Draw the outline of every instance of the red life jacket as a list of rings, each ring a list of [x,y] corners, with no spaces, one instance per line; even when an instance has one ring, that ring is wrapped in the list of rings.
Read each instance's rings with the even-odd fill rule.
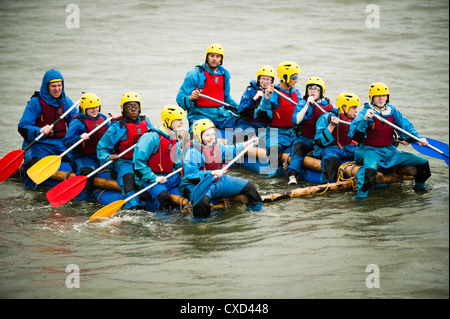
[[[311,139],[314,139],[316,131],[316,124],[319,117],[323,114],[321,110],[315,106],[311,106],[314,107],[313,111],[313,115],[311,119],[307,121],[306,121],[302,124],[301,129],[300,135]],[[331,103],[330,103],[326,106],[320,106],[327,112],[328,112],[332,111],[333,107]]]
[[[262,97],[259,97],[258,99],[254,101],[254,105],[251,109],[250,108],[251,112],[248,116],[243,119],[246,121],[252,123],[265,124],[261,122],[254,118],[254,113],[256,109],[260,103],[262,99]],[[261,90],[257,90],[257,92],[259,91]]]
[[[148,160],[147,164],[151,169],[153,173],[158,174],[167,174],[173,171],[176,148],[177,139],[175,135],[171,140],[159,132],[155,131],[159,135],[159,139],[160,143],[159,148],[156,153],[152,154]]]
[[[292,118],[296,105],[295,105],[283,98],[279,96],[279,107],[273,110],[273,115],[270,124],[271,127],[286,128],[293,127]],[[297,91],[295,91],[291,94],[287,94],[281,90],[280,93],[288,97],[297,103],[298,101]]]
[[[183,159],[185,153],[187,149],[192,147],[199,151],[205,156],[205,160],[204,165],[199,169],[206,170],[214,170],[221,169],[225,164],[223,163],[219,144],[216,142],[213,148],[200,147],[196,144],[193,144],[191,139],[186,145],[183,152]],[[182,178],[184,175],[184,167],[182,170]],[[217,178],[212,182],[215,182],[219,179]]]
[[[120,121],[120,126],[125,125],[127,132],[127,138],[123,141],[119,141],[116,145],[114,149],[114,154],[119,154],[126,150],[133,145],[137,143],[139,139],[147,130],[147,121],[145,120],[145,116],[140,116],[140,124],[126,123],[123,122],[123,115],[114,119],[113,121]],[[128,152],[121,157],[123,159],[128,159],[133,160],[134,148]]]
[[[393,143],[394,129],[393,127],[381,121],[375,117],[373,117],[374,122],[372,126],[368,127],[366,131],[367,135],[366,140],[365,138],[364,144],[371,146],[382,147],[390,145]],[[385,119],[391,123],[393,123],[393,114]]]
[[[332,145],[336,145],[343,146],[352,144],[353,141],[348,135],[350,128],[350,126],[346,124],[340,123],[339,124],[333,131],[332,134],[335,140],[333,141]],[[344,121],[350,122],[354,119],[350,119],[346,116],[348,115],[340,114],[339,114],[339,118]]]
[[[41,114],[40,118],[36,119],[35,126],[43,128],[46,125],[50,125],[54,123],[64,112],[64,104],[58,107],[50,106],[40,97],[39,92],[36,91],[32,97],[36,96],[39,100],[41,107]],[[64,138],[66,134],[67,129],[67,125],[65,120],[61,120],[54,126],[52,132],[47,135],[46,134],[46,138],[53,139]]]
[[[81,148],[81,154],[88,155],[93,155],[97,154],[97,145],[99,141],[107,130],[106,125],[105,125],[90,136],[88,140],[83,141]],[[88,118],[75,116],[77,117],[73,118],[80,120],[86,127],[86,132],[88,133],[95,129],[99,125],[104,122],[104,118],[100,116],[96,120],[92,120]]]
[[[206,77],[206,81],[201,93],[205,95],[216,99],[224,102],[224,75],[219,75],[211,74],[202,68],[201,69]],[[222,106],[221,104],[214,102],[204,98],[199,97],[196,101],[196,106],[199,107],[216,108]]]

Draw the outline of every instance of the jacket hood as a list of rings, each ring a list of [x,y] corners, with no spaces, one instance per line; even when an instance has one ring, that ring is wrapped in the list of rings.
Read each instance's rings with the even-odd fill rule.
[[[44,75],[39,93],[40,97],[49,105],[55,106],[59,106],[64,103],[66,99],[64,87],[64,79],[62,75],[59,71],[54,69],[49,69]],[[63,85],[62,92],[60,97],[56,99],[51,96],[48,90],[48,83],[53,80],[55,80],[56,79],[61,79]]]

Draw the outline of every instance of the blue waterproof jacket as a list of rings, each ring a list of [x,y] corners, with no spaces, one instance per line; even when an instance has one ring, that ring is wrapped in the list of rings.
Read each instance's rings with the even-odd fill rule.
[[[176,98],[177,103],[187,112],[187,118],[190,123],[198,119],[205,118],[211,119],[214,123],[217,121],[222,121],[226,118],[230,117],[232,115],[222,106],[214,108],[195,107],[195,101],[190,101],[189,98],[192,92],[196,89],[201,90],[204,86],[206,81],[206,77],[199,67],[196,67],[188,72],[181,87],[180,88]],[[228,71],[221,65],[214,72],[207,67],[206,62],[201,66],[211,74],[224,75],[224,102],[237,107],[237,103],[231,98],[230,91],[230,79],[231,77]]]
[[[284,99],[277,94],[278,93],[273,92],[270,96],[269,100],[268,100],[264,97],[267,95],[264,95],[259,105],[255,111],[255,118],[257,118],[259,112],[265,112],[270,119],[272,119],[273,115],[273,111],[271,110],[275,110],[279,108],[280,103],[280,99]],[[297,108],[302,100],[301,101],[301,96],[302,96],[299,90],[295,88],[294,88],[289,91],[290,90],[283,90],[279,85],[275,85],[275,87],[278,91],[283,92],[287,94],[295,92],[297,92],[298,101],[296,107]]]
[[[64,79],[61,73],[54,69],[50,69],[44,75],[39,93],[40,97],[50,106],[54,106],[56,108],[64,104],[64,112],[68,110],[74,103],[66,96],[64,86]],[[41,115],[41,106],[38,97],[33,97],[29,101],[21,118],[18,124],[18,128],[20,133],[24,138],[22,147],[23,149],[37,137],[41,134],[39,132],[42,127],[35,126],[36,121]],[[63,88],[60,97],[56,99],[51,96],[48,90],[48,83],[55,79],[63,79]],[[36,143],[63,146],[62,139],[48,139],[44,136]],[[74,108],[64,119],[66,123],[69,123],[72,118],[79,112]]]
[[[120,126],[120,121],[112,121],[111,125],[103,136],[100,140],[97,145],[97,156],[100,161],[100,165],[102,165],[109,161],[110,156],[114,154],[114,149],[116,145],[120,141],[125,141],[127,138],[127,129],[125,125]],[[123,162],[130,162],[130,160],[119,158],[117,162],[109,165],[109,167],[113,167]],[[147,122],[147,131],[154,128],[149,118],[145,117],[145,119]],[[139,124],[141,121],[141,117],[140,115],[136,124]]]
[[[66,135],[63,140],[63,144],[67,149],[79,141],[83,133],[87,133],[87,129],[85,124],[81,120],[73,119],[70,123]],[[100,117],[107,121],[107,116],[99,113],[97,117],[93,118],[83,114],[82,112],[78,112],[77,118],[83,118],[92,120],[96,120]],[[68,156],[71,160],[77,157],[81,157],[86,155],[78,153],[75,149],[69,152]],[[105,126],[107,130],[110,127],[111,123],[107,123]]]
[[[154,173],[148,165],[148,160],[153,154],[157,153],[160,147],[160,134],[169,139],[172,137],[168,135],[160,128],[155,128],[154,130],[146,133],[140,138],[135,148],[133,158],[135,174],[135,182],[139,188],[143,188],[145,183],[154,183],[156,179],[159,175]],[[179,141],[176,144],[176,149],[175,153],[173,170],[176,170],[182,166],[181,157],[181,145]]]
[[[256,102],[253,98],[260,89],[257,85],[256,80],[251,80],[249,85],[243,94],[241,98],[240,103],[238,107],[238,113],[245,117],[246,117],[248,113],[252,112]]]
[[[180,187],[180,193],[182,193],[182,189],[187,185],[192,183],[188,180],[197,180],[199,182],[208,176],[211,176],[211,170],[203,170],[202,168],[205,164],[206,159],[204,155],[199,150],[200,146],[197,140],[193,140],[192,143],[198,147],[188,147],[186,151],[183,156],[183,172],[184,172],[182,180]],[[216,140],[220,148],[222,159],[225,161],[233,159],[235,155],[243,151],[244,149],[243,143],[238,143],[235,145],[224,145],[221,140]]]
[[[297,104],[296,109],[295,109],[293,114],[292,121],[295,126],[300,125],[304,122],[311,120],[313,116],[315,106],[312,104],[309,105],[307,110],[302,120],[297,124],[296,122],[297,118],[297,114],[302,110],[307,103],[307,99],[301,99]],[[319,103],[315,102],[319,105],[325,107],[329,105],[329,101],[325,98],[323,99]]]
[[[359,143],[364,145],[364,141],[367,135],[365,130],[372,125],[374,121],[374,118],[371,118],[366,121],[364,117],[366,113],[369,109],[374,109],[366,102],[363,109],[358,113],[356,117],[352,122],[350,126],[350,130],[348,136]],[[376,110],[376,114],[385,118],[389,117],[393,114],[393,124],[399,127],[413,135],[419,138],[419,135],[409,120],[402,116],[401,112],[397,110],[392,104],[387,104],[389,112],[382,115]],[[415,142],[415,140],[403,133],[399,131],[395,130],[399,137],[404,140],[408,142]]]

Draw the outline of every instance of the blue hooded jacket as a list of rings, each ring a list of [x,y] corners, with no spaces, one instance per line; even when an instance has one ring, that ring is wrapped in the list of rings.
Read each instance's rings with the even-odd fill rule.
[[[66,96],[64,88],[64,79],[61,73],[54,69],[50,69],[44,75],[39,93],[40,97],[50,106],[58,107],[64,104],[64,112],[68,110],[74,103]],[[36,121],[41,115],[41,105],[38,98],[35,96],[30,99],[20,120],[18,126],[19,133],[25,138],[22,147],[24,148],[41,134],[39,132],[41,128],[35,125]],[[62,92],[59,98],[53,98],[48,91],[48,83],[55,79],[61,79],[63,85]],[[39,140],[38,143],[54,145],[62,145],[62,139],[46,139],[45,136]],[[66,123],[69,123],[72,118],[79,112],[74,108],[64,119]]]

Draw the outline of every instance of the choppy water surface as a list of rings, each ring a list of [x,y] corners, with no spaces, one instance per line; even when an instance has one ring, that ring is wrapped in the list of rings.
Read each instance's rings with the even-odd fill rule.
[[[199,223],[182,214],[162,215],[122,212],[107,221],[89,224],[88,218],[101,207],[95,203],[72,202],[56,209],[49,205],[44,192],[26,192],[18,181],[6,181],[0,185],[0,297],[7,298],[448,298],[448,239],[449,203],[448,168],[443,161],[430,158],[432,174],[426,193],[416,193],[410,181],[375,191],[363,202],[352,200],[352,192],[332,192],[271,203],[261,213],[249,213],[241,207],[215,212],[210,220]],[[260,65],[269,64],[275,67],[283,60],[297,60],[302,70],[298,86],[303,94],[306,80],[311,76],[321,76],[327,84],[326,94],[333,102],[342,91],[354,91],[366,102],[368,86],[377,80],[388,83],[392,101],[422,134],[448,143],[448,3],[444,1],[378,1],[380,28],[367,28],[367,1],[324,1],[315,6],[303,1],[246,1],[230,4],[219,1],[75,1],[80,13],[80,27],[71,29],[66,27],[66,3],[47,1],[3,1],[0,10],[0,134],[1,156],[21,146],[17,125],[29,97],[39,88],[43,74],[49,68],[58,68],[66,78],[66,93],[75,101],[83,91],[94,91],[101,97],[104,112],[118,112],[120,97],[126,91],[136,91],[142,97],[144,113],[157,125],[161,107],[172,103],[187,71],[204,61],[204,53],[210,42],[221,42],[225,48],[224,66],[232,73],[232,96],[238,100]],[[263,195],[288,189],[285,179],[267,179],[236,168],[232,173],[252,180]],[[80,288],[67,289],[67,265],[78,265],[80,272]],[[367,265],[379,267],[380,288],[366,288]],[[399,146],[414,153],[411,147]]]

